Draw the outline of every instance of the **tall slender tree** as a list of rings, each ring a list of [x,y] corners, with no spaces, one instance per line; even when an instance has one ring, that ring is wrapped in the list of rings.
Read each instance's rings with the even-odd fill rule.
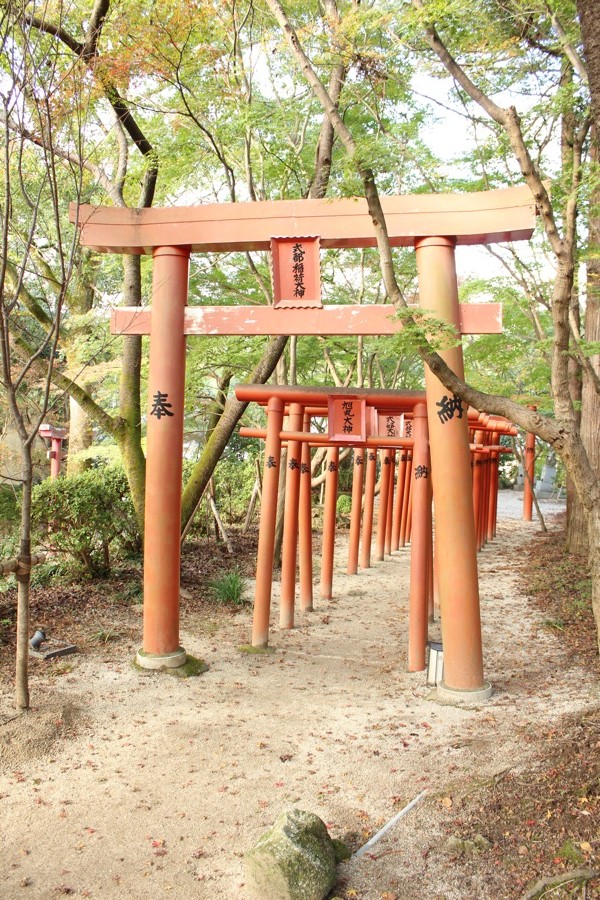
[[[0,200],[0,378],[20,447],[21,510],[17,577],[17,645],[15,691],[17,708],[27,710],[29,703],[28,657],[31,562],[31,504],[33,481],[32,447],[49,406],[52,378],[65,299],[73,277],[77,250],[74,229],[65,229],[61,213],[62,193],[66,189],[74,196],[81,195],[82,173],[76,166],[66,172],[58,165],[53,150],[56,134],[62,129],[74,143],[84,121],[56,110],[55,101],[61,74],[56,55],[49,47],[40,59],[39,50],[30,44],[10,3],[0,14],[0,51],[4,59],[10,61],[11,78],[2,80],[0,86],[3,168]],[[44,313],[45,328],[38,327],[24,314],[23,297],[35,294]],[[35,147],[23,136],[31,127],[44,134],[43,146]],[[37,81],[37,69],[41,62],[44,67],[44,90]],[[53,273],[50,285],[47,276],[50,259]]]

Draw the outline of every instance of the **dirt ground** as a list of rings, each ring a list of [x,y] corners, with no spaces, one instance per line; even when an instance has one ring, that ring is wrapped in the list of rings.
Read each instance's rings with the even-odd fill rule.
[[[333,601],[322,601],[289,632],[278,631],[275,599],[270,640],[275,653],[255,656],[239,649],[250,639],[250,608],[232,614],[194,600],[194,591],[202,589],[202,572],[183,571],[187,597],[182,610],[182,644],[210,667],[202,676],[186,679],[137,671],[131,663],[141,632],[141,605],[103,597],[102,590],[86,586],[64,589],[63,605],[82,610],[74,619],[60,619],[60,591],[43,620],[50,633],[81,645],[81,653],[52,662],[31,659],[32,711],[16,717],[13,707],[9,645],[0,657],[0,897],[162,898],[170,896],[245,900],[243,854],[283,810],[296,807],[319,814],[332,833],[356,849],[424,789],[428,793],[369,853],[342,864],[332,897],[387,900],[476,898],[482,900],[525,897],[536,879],[584,870],[589,881],[580,889],[572,882],[551,896],[599,896],[593,874],[600,851],[599,800],[600,695],[597,663],[564,647],[562,620],[552,619],[521,590],[519,564],[531,565],[522,548],[539,537],[538,524],[519,521],[519,508],[511,497],[500,520],[498,538],[479,558],[486,676],[495,688],[490,701],[472,709],[438,704],[427,687],[424,673],[406,674],[409,550],[402,551],[354,577],[345,575],[345,535],[338,539]],[[478,834],[487,840],[480,851],[459,843]]]

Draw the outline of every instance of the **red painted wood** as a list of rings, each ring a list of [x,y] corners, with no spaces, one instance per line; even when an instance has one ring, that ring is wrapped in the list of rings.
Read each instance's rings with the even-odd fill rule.
[[[349,305],[342,306],[334,305],[325,306],[321,309],[302,309],[234,306],[186,307],[184,330],[185,335],[361,335],[377,335],[394,334],[402,327],[400,322],[393,319],[394,311],[390,305],[373,304],[361,306]],[[501,304],[460,304],[459,309],[461,334],[498,334],[502,332]],[[151,310],[133,307],[122,307],[111,310],[111,334],[148,334],[150,330]]]
[[[319,235],[322,247],[376,247],[374,227],[364,198],[265,201],[259,202],[207,204],[189,207],[134,209],[71,204],[70,219],[79,225],[81,244],[100,252],[133,253],[151,253],[153,247],[164,245],[181,246],[196,252],[223,252],[257,250],[269,250],[273,236]],[[380,197],[392,246],[412,246],[416,238],[430,236],[454,236],[458,244],[470,245],[531,238],[535,224],[535,204],[529,189],[525,185],[506,189],[458,194],[424,194]]]

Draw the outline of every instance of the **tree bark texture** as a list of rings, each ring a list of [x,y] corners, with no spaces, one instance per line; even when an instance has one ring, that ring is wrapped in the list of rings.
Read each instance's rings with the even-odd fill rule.
[[[82,408],[73,397],[69,397],[69,437],[67,463],[67,476],[81,474],[90,467],[92,461],[80,455],[91,447],[93,442],[93,432],[92,423]],[[90,390],[90,385],[84,385],[84,390]]]
[[[21,443],[22,460],[21,475],[23,482],[21,502],[20,546],[18,555],[19,569],[17,573],[17,633],[15,691],[16,706],[20,709],[28,709],[30,700],[28,676],[29,632],[30,628],[29,617],[29,607],[31,572],[31,508],[33,473],[31,453],[31,445],[27,442]]]

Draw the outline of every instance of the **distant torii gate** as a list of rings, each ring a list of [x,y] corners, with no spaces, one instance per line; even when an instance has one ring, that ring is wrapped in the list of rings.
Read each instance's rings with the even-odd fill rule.
[[[149,668],[182,666],[187,655],[179,643],[180,514],[186,334],[385,334],[402,327],[391,321],[389,306],[321,307],[318,300],[299,310],[297,300],[316,285],[319,248],[376,247],[373,224],[364,199],[259,202],[148,209],[71,206],[71,220],[80,227],[81,244],[99,252],[153,255],[152,315],[147,310],[119,309],[113,312],[112,330],[118,333],[151,333],[147,430],[146,516],[144,555],[144,642],[137,661]],[[435,511],[439,587],[445,660],[445,697],[477,699],[487,697],[492,689],[484,682],[467,414],[463,406],[427,368],[425,374],[434,491],[438,498]],[[500,331],[498,308],[480,305],[459,307],[454,256],[454,246],[530,239],[535,223],[535,204],[527,187],[476,193],[382,197],[382,204],[391,246],[415,246],[421,306],[463,333]],[[187,307],[189,253],[270,250],[274,252],[274,273],[294,296],[283,297],[282,308]],[[458,346],[440,354],[459,377],[463,377],[462,347]],[[297,246],[302,262],[302,280],[292,273]]]

